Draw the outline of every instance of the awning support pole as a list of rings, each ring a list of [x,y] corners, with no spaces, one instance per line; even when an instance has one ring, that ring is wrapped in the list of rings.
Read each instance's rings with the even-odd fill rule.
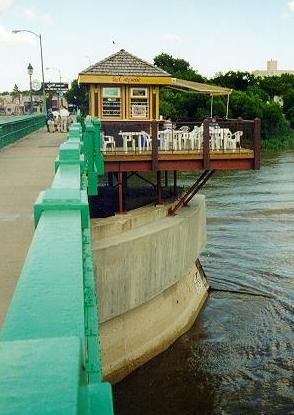
[[[226,114],[226,119],[228,119],[229,104],[230,94],[228,94],[227,99]]]
[[[211,119],[213,116],[213,100],[214,96],[212,94],[211,96],[211,109],[210,113]]]

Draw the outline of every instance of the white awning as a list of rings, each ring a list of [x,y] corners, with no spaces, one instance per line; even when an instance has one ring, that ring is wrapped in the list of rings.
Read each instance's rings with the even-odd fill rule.
[[[231,94],[233,90],[231,89],[209,84],[201,83],[174,78],[171,78],[171,84],[167,87],[174,89],[182,91],[194,91],[198,93],[207,94],[213,96],[222,96],[226,95],[226,96]]]

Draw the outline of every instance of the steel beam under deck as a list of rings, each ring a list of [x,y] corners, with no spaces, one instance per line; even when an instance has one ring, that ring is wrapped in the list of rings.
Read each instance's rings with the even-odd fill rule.
[[[194,196],[204,185],[212,175],[214,172],[214,170],[205,170],[192,186],[182,195],[175,205],[169,208],[168,213],[171,216],[175,215],[177,210],[183,206],[186,206]]]
[[[152,162],[147,160],[136,160],[134,161],[130,160],[126,161],[120,160],[108,160],[105,158],[105,173],[118,172],[143,172],[152,171]],[[203,160],[199,159],[189,159],[185,160],[159,160],[158,162],[157,171],[186,171],[203,170]],[[247,170],[254,169],[254,158],[236,158],[234,159],[210,159],[210,170]]]

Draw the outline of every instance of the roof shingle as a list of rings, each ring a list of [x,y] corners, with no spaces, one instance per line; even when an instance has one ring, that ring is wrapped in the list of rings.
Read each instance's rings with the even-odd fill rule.
[[[164,77],[171,76],[167,72],[127,52],[123,48],[120,51],[89,67],[80,73],[85,74],[106,75],[110,75],[119,76],[117,75],[125,76],[129,75],[134,76],[139,76]]]

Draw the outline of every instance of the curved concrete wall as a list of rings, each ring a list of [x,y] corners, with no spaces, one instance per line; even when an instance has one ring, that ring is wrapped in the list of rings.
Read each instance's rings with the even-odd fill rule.
[[[207,296],[207,284],[202,279],[195,266],[176,283],[148,302],[124,314],[99,325],[100,335],[103,378],[112,383],[116,383],[135,369],[169,347],[175,340],[192,326]]]
[[[156,208],[149,206],[149,214],[139,216],[135,214],[126,219],[122,216],[117,217],[107,223],[108,233],[112,236],[97,240],[97,220],[92,221],[92,228],[93,250],[96,265],[97,279],[97,289],[99,294],[100,306],[99,319],[102,323],[128,312],[146,303],[176,283],[192,269],[196,259],[202,251],[206,241],[206,227],[205,200],[204,196],[199,195],[192,200],[189,206],[181,209],[175,217],[164,217],[165,211],[161,208],[156,214]],[[113,237],[111,223],[118,234]],[[150,223],[150,215],[153,219]],[[121,226],[118,221],[122,221]]]

